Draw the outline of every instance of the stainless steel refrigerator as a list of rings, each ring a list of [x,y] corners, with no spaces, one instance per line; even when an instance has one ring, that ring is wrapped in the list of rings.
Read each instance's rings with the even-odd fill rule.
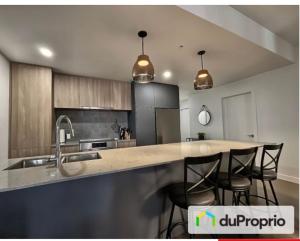
[[[155,108],[155,114],[156,136],[156,144],[161,144],[172,143],[181,142],[180,129],[180,113],[179,109]]]

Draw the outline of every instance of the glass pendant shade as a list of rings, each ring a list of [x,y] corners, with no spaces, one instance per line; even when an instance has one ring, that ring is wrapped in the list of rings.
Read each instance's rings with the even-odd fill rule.
[[[194,83],[194,89],[197,90],[208,89],[213,87],[213,83],[211,75],[209,73],[206,69],[201,69],[203,70],[199,70],[195,78]]]
[[[147,83],[154,80],[154,68],[152,63],[148,55],[144,54],[144,39],[147,35],[147,32],[145,31],[140,31],[139,30],[138,35],[142,40],[142,54],[138,56],[138,57],[133,67],[132,72],[132,76],[134,81],[140,83]]]
[[[209,89],[213,87],[213,81],[211,76],[208,71],[209,70],[203,69],[203,61],[202,57],[205,53],[205,50],[202,50],[198,52],[198,56],[199,54],[201,57],[201,63],[202,69],[198,71],[198,72],[195,78],[194,83],[194,89],[197,90]]]
[[[133,80],[140,83],[147,83],[154,80],[154,68],[152,63],[150,60],[148,55],[141,54],[143,55],[139,55],[133,67],[132,74]]]

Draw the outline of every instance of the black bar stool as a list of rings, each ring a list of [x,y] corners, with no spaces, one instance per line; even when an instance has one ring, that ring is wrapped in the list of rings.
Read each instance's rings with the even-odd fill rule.
[[[261,162],[261,163],[260,167],[255,166],[253,169],[252,173],[253,179],[256,179],[262,181],[264,192],[264,197],[257,195],[250,195],[253,196],[258,197],[263,199],[266,201],[266,205],[269,205],[269,201],[270,202],[276,205],[280,205],[279,204],[272,182],[273,181],[277,179],[277,175],[278,167],[279,160],[283,146],[283,143],[280,144],[264,145],[262,153]],[[270,200],[268,197],[268,195],[266,186],[265,181],[269,182],[274,199],[274,201]]]
[[[228,168],[228,172],[220,172],[219,177],[218,184],[221,189],[222,187],[222,204],[225,205],[225,190],[232,191],[232,205],[239,205],[241,195],[244,195],[246,199],[246,203],[250,206],[249,194],[250,188],[252,181],[252,169],[254,165],[258,147],[253,148],[243,149],[231,149],[230,151]]]
[[[222,156],[222,152],[214,155],[201,157],[186,157],[184,160],[184,181],[179,183],[172,184],[167,187],[169,197],[172,203],[172,205],[167,231],[166,238],[171,238],[171,233],[173,229],[172,224],[173,217],[175,206],[184,209],[188,209],[189,206],[194,205],[205,206],[216,205],[220,203],[218,192],[217,182]],[[195,168],[198,166],[197,171]],[[191,173],[193,173],[193,178],[191,174]]]

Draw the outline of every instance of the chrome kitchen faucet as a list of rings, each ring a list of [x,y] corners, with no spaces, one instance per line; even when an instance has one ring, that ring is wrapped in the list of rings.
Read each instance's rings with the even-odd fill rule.
[[[56,123],[56,150],[55,154],[56,166],[59,167],[62,165],[62,155],[60,147],[60,126],[62,121],[65,120],[67,121],[69,128],[71,132],[71,136],[74,137],[74,129],[73,129],[71,121],[68,116],[64,115],[60,115],[57,120]]]

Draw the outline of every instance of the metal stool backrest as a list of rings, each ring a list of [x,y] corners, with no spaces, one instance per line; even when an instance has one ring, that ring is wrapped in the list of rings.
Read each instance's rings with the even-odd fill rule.
[[[184,160],[184,190],[186,201],[189,194],[209,191],[214,189],[217,193],[217,181],[220,168],[222,159],[222,153],[218,153],[213,155],[200,157],[186,157]],[[197,181],[193,180],[194,185],[189,188],[187,184],[189,180],[190,175],[189,174],[191,171],[194,175],[194,176]],[[200,184],[205,184],[205,188],[199,190]],[[196,170],[194,168],[198,164],[200,168]],[[211,167],[205,168],[204,167],[210,166]]]
[[[279,160],[283,146],[283,143],[279,144],[276,144],[264,145],[262,154],[261,163],[261,173],[264,174],[262,173],[266,170],[275,170],[276,174],[277,173]],[[267,158],[268,158],[272,159],[268,162],[267,163]]]
[[[250,178],[251,181],[252,179],[252,172],[254,165],[258,147],[253,147],[255,148],[241,149],[231,149],[230,152],[229,159],[228,172],[228,176],[230,187],[231,185],[231,181],[232,177],[241,174],[242,176],[246,176]]]

